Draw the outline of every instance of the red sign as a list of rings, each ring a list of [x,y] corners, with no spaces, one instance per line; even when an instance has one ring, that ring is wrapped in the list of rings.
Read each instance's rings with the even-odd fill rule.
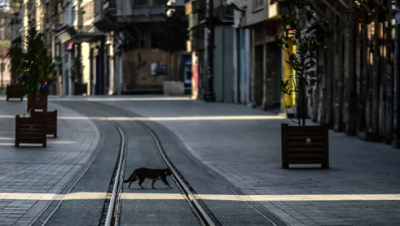
[[[198,68],[199,68],[197,63],[193,65],[192,68],[193,71],[192,76],[192,87],[193,89],[197,89],[198,87],[198,77],[199,73],[198,72]]]
[[[74,43],[70,42],[72,43],[68,43],[67,46],[66,50],[69,51],[73,50]]]

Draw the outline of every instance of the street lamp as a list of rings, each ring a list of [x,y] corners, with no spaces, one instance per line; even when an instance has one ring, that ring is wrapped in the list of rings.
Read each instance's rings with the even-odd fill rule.
[[[213,0],[208,0],[208,19],[207,23],[209,32],[208,39],[208,50],[207,57],[208,61],[207,68],[207,90],[204,98],[206,102],[215,102],[214,81],[214,63],[214,37],[213,8]]]
[[[176,11],[175,6],[176,0],[169,0],[166,5],[166,16],[168,17],[172,17],[172,16],[175,12]]]

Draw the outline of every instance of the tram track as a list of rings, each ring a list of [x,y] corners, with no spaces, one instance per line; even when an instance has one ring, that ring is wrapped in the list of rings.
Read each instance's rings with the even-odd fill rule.
[[[114,113],[111,109],[105,110],[97,108],[103,104],[99,104],[90,102],[86,102],[87,106],[94,106],[92,107],[87,107],[97,114],[102,115],[102,120],[108,121],[118,132],[120,138],[119,141],[120,145],[115,147],[114,151],[118,151],[118,156],[116,158],[115,166],[109,169],[113,169],[112,175],[105,191],[105,196],[103,205],[101,208],[101,214],[99,214],[98,223],[99,226],[117,226],[121,224],[122,208],[123,196],[124,190],[123,186],[124,174],[126,166],[127,144],[129,131],[123,131],[128,128],[118,122],[113,120]],[[192,212],[200,225],[211,226],[216,225],[204,210],[186,184],[179,172],[170,161],[163,150],[162,145],[156,134],[146,125],[138,121],[133,122],[137,124],[138,128],[148,132],[148,139],[152,139],[155,147],[154,152],[155,156],[159,155],[162,164],[171,169],[173,173],[172,178],[179,192],[188,203],[188,208],[192,210],[186,213]],[[34,222],[31,226],[43,226],[47,225],[53,215],[57,212],[63,201],[73,189],[97,156],[96,154],[91,162],[87,163],[87,165],[80,175],[75,175],[73,183],[67,185],[68,189],[62,192],[56,199],[52,201],[38,218]],[[130,222],[129,225],[134,225],[134,222]]]
[[[111,182],[113,188],[112,191],[109,191],[109,199],[106,200],[103,211],[107,215],[103,215],[100,221],[100,225],[109,226],[119,226],[120,208],[120,199],[122,191],[124,176],[125,163],[126,151],[126,136],[121,128],[115,123],[108,119],[117,129],[119,131],[121,138],[121,147],[119,155],[119,160]],[[138,122],[142,127],[148,131],[155,143],[159,154],[163,162],[173,173],[172,177],[175,183],[180,190],[186,197],[190,206],[194,211],[202,225],[207,226],[214,226],[216,225],[206,212],[202,207],[193,194],[190,189],[185,183],[178,171],[173,165],[168,158],[164,151],[160,141],[154,131],[146,125],[144,123]]]
[[[230,188],[206,174],[207,178],[201,178],[197,181],[193,181],[190,172],[203,172],[201,167],[193,166],[186,171],[187,167],[182,167],[182,159],[176,158],[177,154],[171,147],[169,136],[160,131],[152,125],[132,118],[130,113],[122,110],[108,107],[105,103],[88,102],[79,108],[91,116],[102,117],[96,123],[102,125],[102,131],[109,131],[114,136],[110,143],[113,149],[105,149],[103,156],[92,171],[98,174],[99,167],[107,166],[109,168],[100,175],[109,175],[102,179],[101,186],[87,191],[100,192],[107,195],[97,200],[98,212],[91,215],[91,225],[107,226],[132,225],[155,221],[170,222],[174,225],[186,225],[190,221],[192,225],[230,225],[226,222],[237,222],[236,218],[225,217],[226,201],[221,208],[215,201],[204,200],[195,198],[197,193],[203,194],[211,191],[214,194],[229,194]],[[145,189],[141,190],[132,189],[124,191],[124,175],[125,169],[142,165],[143,164],[158,167],[167,166],[173,173],[172,178],[176,187],[170,192],[164,189],[156,190]],[[261,213],[249,208],[245,202],[241,204],[237,203],[234,204],[243,208],[239,210],[229,204],[228,208],[237,214],[241,214],[244,207],[247,212],[237,219],[248,222],[247,215],[258,217],[257,222],[265,221],[259,217],[268,218]],[[179,194],[181,198],[163,199],[153,201],[142,199],[141,194],[145,197],[154,194],[161,195]],[[66,204],[55,218],[62,222],[61,216],[74,216],[60,213],[71,212],[68,208],[71,204]],[[49,208],[45,211],[53,213],[44,221],[40,222],[40,226],[45,224],[61,203],[55,209]],[[178,220],[181,216],[191,216],[185,219]],[[50,225],[58,225],[54,219]],[[208,186],[208,181],[212,181],[212,186]],[[66,192],[65,197],[72,189],[73,185],[70,190]],[[81,208],[85,205],[79,205],[77,209]],[[203,182],[200,187],[198,181]],[[159,212],[152,212],[155,208]],[[85,180],[92,181],[90,177]],[[184,169],[181,173],[178,169]],[[271,225],[279,225],[272,222]],[[93,212],[92,210],[82,212]],[[67,106],[74,107],[73,104]],[[136,209],[139,205],[141,209]],[[187,159],[183,160],[186,164]],[[107,124],[112,124],[112,127]]]

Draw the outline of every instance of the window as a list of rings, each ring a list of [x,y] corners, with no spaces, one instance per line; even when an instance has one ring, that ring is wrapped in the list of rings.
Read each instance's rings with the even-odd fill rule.
[[[253,10],[257,10],[263,8],[264,6],[264,0],[253,0]]]
[[[134,6],[145,6],[149,5],[149,0],[131,0],[131,5]]]
[[[153,6],[165,6],[167,4],[168,0],[153,0]]]
[[[61,44],[60,43],[56,43],[55,54],[58,58],[59,57],[61,56]]]
[[[71,23],[74,24],[75,22],[77,10],[76,12],[76,6],[73,6],[71,10],[71,16],[72,14],[71,19]]]

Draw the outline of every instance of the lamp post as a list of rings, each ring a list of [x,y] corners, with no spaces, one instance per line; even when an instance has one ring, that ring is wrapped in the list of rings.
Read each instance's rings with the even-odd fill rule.
[[[213,10],[213,0],[208,0],[208,19],[207,23],[209,35],[208,33],[208,44],[207,49],[208,47],[207,60],[208,60],[207,67],[207,88],[206,93],[204,99],[207,102],[215,102],[214,81],[214,50],[214,35]]]

